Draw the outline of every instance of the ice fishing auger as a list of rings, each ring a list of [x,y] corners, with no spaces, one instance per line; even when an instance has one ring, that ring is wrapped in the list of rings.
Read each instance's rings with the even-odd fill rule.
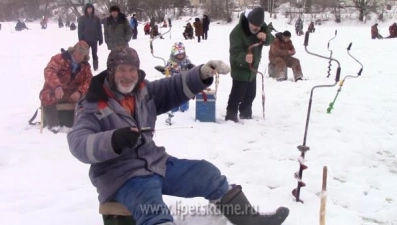
[[[151,53],[153,57],[159,59],[163,61],[165,71],[164,72],[165,76],[168,77],[170,76],[170,72],[166,65],[167,64],[165,59],[159,56],[154,55],[153,45],[153,41],[165,34],[169,33],[171,30],[172,26],[170,26],[168,30],[168,31],[165,32],[160,34],[154,38],[153,37],[150,41],[150,47]],[[172,121],[171,120],[174,116],[172,110],[167,113],[168,115],[168,117],[165,122],[166,122],[167,125],[172,125]]]
[[[354,57],[350,54],[350,50],[352,45],[352,43],[350,43],[347,49],[347,52],[349,55],[351,57],[358,63],[362,66],[361,67],[359,71],[356,76],[352,75],[348,75],[343,78],[339,83],[339,87],[337,91],[336,95],[334,99],[330,104],[329,102],[329,107],[327,109],[327,113],[331,113],[332,110],[334,106],[336,100],[338,96],[341,91],[342,87],[343,86],[346,79],[349,78],[358,78],[361,74],[363,70],[363,64],[360,62]]]
[[[331,50],[329,49],[330,45],[330,42],[334,39],[336,38],[337,34],[337,30],[335,30],[335,36],[329,40],[327,45],[327,49],[330,53],[330,57],[329,58],[331,59],[333,54],[333,50]],[[328,66],[327,77],[328,78],[330,77],[331,73],[332,60],[329,60]]]
[[[164,58],[154,55],[153,45],[153,41],[159,38],[160,37],[161,37],[165,34],[169,33],[171,30],[172,26],[170,26],[168,30],[165,32],[158,35],[150,40],[150,48],[152,56],[155,58],[162,60],[164,64],[164,68],[166,65],[166,60]]]
[[[308,54],[316,56],[322,58],[334,61],[338,64],[338,67],[336,73],[335,80],[334,84],[324,85],[318,85],[314,86],[311,90],[308,107],[305,128],[303,142],[303,144],[297,147],[298,149],[301,153],[299,159],[298,157],[299,167],[299,171],[294,174],[294,176],[297,180],[298,181],[297,188],[292,191],[292,194],[295,198],[297,202],[299,202],[303,203],[303,202],[300,198],[300,191],[301,187],[303,187],[307,185],[302,181],[303,171],[304,170],[308,168],[304,163],[305,156],[306,152],[310,149],[306,144],[306,142],[310,117],[312,102],[313,93],[316,88],[334,87],[339,81],[341,72],[341,69],[339,61],[333,58],[323,56],[313,53],[309,52],[307,48],[309,39],[309,32],[305,32],[305,38],[304,43],[305,49]]]
[[[262,98],[263,120],[265,117],[265,99],[264,82],[264,74],[260,72],[254,68],[252,67],[252,63],[249,63],[249,67],[252,72],[259,73],[261,75],[262,79]],[[264,43],[263,42],[262,39],[260,42],[250,45],[248,49],[248,54],[252,54],[252,48],[256,47]]]

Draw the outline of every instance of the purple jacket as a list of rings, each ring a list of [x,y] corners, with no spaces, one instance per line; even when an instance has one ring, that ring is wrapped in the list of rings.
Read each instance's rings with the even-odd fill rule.
[[[145,75],[144,71],[139,70],[140,80],[146,84],[134,93],[135,97],[135,114],[131,115],[115,100],[108,97],[103,87],[107,74],[107,70],[92,78],[91,84],[86,96],[77,104],[75,124],[72,131],[67,136],[71,153],[79,160],[84,163],[91,164],[89,175],[92,183],[97,188],[100,203],[111,200],[116,191],[131,177],[146,175],[155,173],[164,176],[166,169],[166,161],[169,156],[163,147],[156,146],[153,140],[153,132],[142,132],[140,143],[134,148],[124,149],[120,155],[114,152],[111,143],[111,138],[115,129],[134,126],[140,128],[147,128],[154,129],[157,116],[178,106],[192,98],[198,93],[212,84],[213,78],[202,81],[199,73],[201,65],[190,70],[167,78],[150,82],[144,79]],[[106,102],[108,106],[100,107],[99,102]]]

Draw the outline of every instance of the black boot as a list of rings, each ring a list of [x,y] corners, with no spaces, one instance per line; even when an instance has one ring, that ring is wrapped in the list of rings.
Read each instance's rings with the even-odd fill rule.
[[[230,120],[236,122],[234,123],[238,123],[238,120],[237,115],[227,114],[225,117],[225,121],[226,121]]]
[[[226,121],[230,120],[236,122],[234,123],[238,123],[237,112],[238,111],[230,110],[231,109],[227,110],[226,116],[225,117],[225,121]]]
[[[95,72],[98,68],[98,60],[94,60],[93,63],[94,70]]]
[[[289,213],[289,209],[284,207],[279,207],[274,214],[270,214],[262,215],[257,212],[252,206],[242,191],[241,185],[240,187],[239,185],[234,187],[226,193],[224,197],[219,201],[221,202],[216,203],[217,207],[228,220],[232,223],[236,225],[278,225],[282,224],[287,217]]]
[[[60,131],[60,123],[57,110],[56,105],[52,105],[48,106],[42,106],[43,108],[44,118],[47,126],[49,130],[56,134],[57,133]]]

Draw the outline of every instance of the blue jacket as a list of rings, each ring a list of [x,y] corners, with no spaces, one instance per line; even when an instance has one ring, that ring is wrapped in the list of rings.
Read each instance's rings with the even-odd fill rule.
[[[115,100],[108,97],[103,87],[107,74],[106,70],[93,78],[87,94],[77,105],[75,123],[73,129],[67,136],[71,153],[79,160],[84,163],[91,164],[89,175],[92,183],[97,188],[100,203],[110,200],[116,192],[130,177],[142,176],[155,173],[164,176],[166,169],[166,161],[169,156],[166,152],[164,147],[157,146],[153,140],[153,132],[142,132],[140,143],[134,148],[123,149],[120,155],[116,153],[112,147],[111,140],[113,132],[117,129],[125,127],[149,128],[154,130],[157,115],[167,112],[192,98],[198,93],[212,84],[213,78],[201,80],[200,75],[200,65],[188,71],[166,78],[150,82],[144,79],[145,75],[144,71],[139,70],[140,81],[139,90],[134,91],[135,101],[135,113],[131,115]]]

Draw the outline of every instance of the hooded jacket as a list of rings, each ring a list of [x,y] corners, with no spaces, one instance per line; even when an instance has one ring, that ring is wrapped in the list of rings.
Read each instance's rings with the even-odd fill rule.
[[[83,40],[87,42],[94,42],[99,41],[101,44],[103,41],[103,35],[101,21],[99,17],[95,15],[95,9],[93,5],[89,3],[88,2],[85,6],[84,11],[84,15],[81,16],[78,21],[78,37],[79,41]],[[87,9],[91,7],[93,9],[91,14],[88,14]]]
[[[257,37],[257,34],[253,34],[250,32],[248,20],[244,13],[242,13],[239,22],[232,31],[229,36],[230,42],[230,46],[229,50],[230,56],[229,58],[231,67],[231,74],[232,78],[241,81],[251,81],[257,76],[256,72],[251,71],[249,65],[245,60],[245,58],[248,53],[248,49],[250,45],[257,43],[260,41]],[[261,58],[263,45],[268,46],[274,41],[274,37],[271,33],[271,31],[264,22],[259,32],[263,32],[266,33],[266,38],[262,45],[252,48],[253,60],[252,67],[257,70]]]

